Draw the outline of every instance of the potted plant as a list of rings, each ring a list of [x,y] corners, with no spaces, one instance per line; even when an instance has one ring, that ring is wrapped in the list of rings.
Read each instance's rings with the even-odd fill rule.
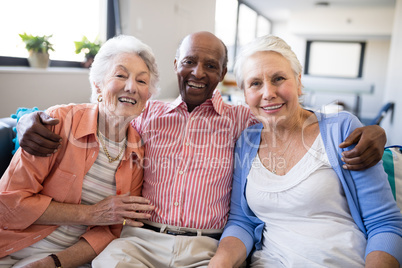
[[[86,61],[82,63],[82,67],[88,68],[90,67],[93,61],[95,56],[98,52],[101,46],[101,42],[97,39],[96,38],[94,42],[89,41],[89,39],[85,36],[84,35],[81,41],[74,41],[76,49],[75,52],[76,54],[83,53],[85,54],[85,57]]]
[[[35,36],[24,33],[19,35],[25,44],[25,46],[29,53],[28,61],[31,67],[40,68],[47,68],[49,64],[49,50],[54,51],[53,45],[49,40],[53,35],[45,36],[47,35],[39,36]]]

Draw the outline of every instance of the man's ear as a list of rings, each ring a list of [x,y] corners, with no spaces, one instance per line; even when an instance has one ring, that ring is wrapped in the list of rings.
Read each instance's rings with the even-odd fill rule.
[[[221,83],[225,77],[225,76],[227,72],[227,67],[226,67],[222,70],[222,73],[220,81]]]
[[[175,58],[174,61],[174,69],[176,73],[177,71],[177,58]]]

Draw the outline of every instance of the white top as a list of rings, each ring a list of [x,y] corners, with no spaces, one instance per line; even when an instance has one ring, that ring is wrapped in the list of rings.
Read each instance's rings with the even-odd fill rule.
[[[364,258],[366,243],[365,236],[359,229],[351,216],[344,192],[338,177],[330,166],[320,134],[318,136],[312,146],[299,162],[284,176],[275,175],[263,166],[257,154],[247,179],[246,196],[251,209],[265,224],[263,235],[263,246],[262,250],[255,252],[252,259],[253,267],[364,267]]]

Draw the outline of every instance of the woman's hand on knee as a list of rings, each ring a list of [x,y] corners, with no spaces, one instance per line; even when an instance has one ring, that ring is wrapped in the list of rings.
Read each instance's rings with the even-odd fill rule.
[[[154,210],[154,206],[150,204],[149,200],[145,198],[137,196],[129,196],[129,193],[117,196],[110,196],[92,206],[91,211],[91,225],[102,225],[121,224],[139,227],[143,226],[142,222],[137,220],[145,220],[150,218],[152,216],[147,212]]]

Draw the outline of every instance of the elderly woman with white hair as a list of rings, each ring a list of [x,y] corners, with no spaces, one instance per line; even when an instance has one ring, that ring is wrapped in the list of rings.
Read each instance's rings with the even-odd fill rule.
[[[302,68],[295,54],[283,40],[274,36],[264,36],[247,45],[240,54],[235,65],[236,82],[244,91],[245,99],[251,110],[261,123],[246,129],[236,143],[236,158],[229,219],[222,236],[217,253],[211,261],[209,267],[235,267],[241,265],[252,251],[250,267],[400,267],[402,263],[402,216],[395,202],[381,162],[371,168],[361,171],[351,171],[342,168],[342,149],[338,146],[352,131],[362,125],[356,117],[346,112],[331,115],[304,109],[299,102],[302,91],[301,74]]]
[[[154,56],[150,48],[136,38],[129,36],[119,36],[107,41],[101,48],[97,54],[90,70],[90,79],[92,90],[91,104],[76,104],[57,106],[48,109],[47,114],[61,121],[51,129],[62,138],[62,145],[55,154],[49,157],[35,157],[20,149],[16,153],[0,181],[0,267],[77,267],[87,264],[113,240],[119,236],[123,225],[140,226],[144,225],[137,219],[147,219],[151,216],[146,212],[154,209],[147,199],[140,197],[143,177],[142,162],[144,154],[140,136],[130,124],[132,120],[141,114],[150,96],[156,91],[159,74]]]

